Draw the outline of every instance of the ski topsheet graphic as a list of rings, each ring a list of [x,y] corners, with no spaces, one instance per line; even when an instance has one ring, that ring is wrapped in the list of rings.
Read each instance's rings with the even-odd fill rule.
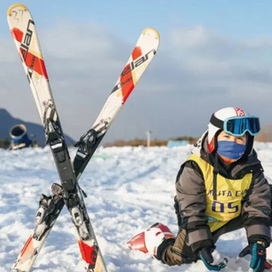
[[[80,139],[77,145],[79,146],[74,162],[74,169],[77,176],[81,175],[103,137],[109,128],[109,127],[125,102],[150,63],[156,54],[159,44],[159,33],[155,30],[151,28],[145,28],[142,32],[135,46],[129,59],[126,64],[113,89],[100,113],[91,129],[84,135]]]
[[[22,60],[24,68],[28,78],[39,113],[41,118],[43,118],[43,112],[48,103],[50,103],[49,98],[52,96],[49,83],[48,76],[46,70],[45,65],[41,51],[38,38],[35,27],[35,24],[26,6],[20,4],[16,4],[11,6],[8,10],[8,20],[11,32],[15,42],[18,51]]]
[[[12,268],[15,271],[29,271],[33,265],[65,203],[70,213],[77,233],[77,238],[86,272],[106,272],[107,270],[92,227],[83,199],[83,192],[79,187],[77,181],[83,172],[96,149],[118,113],[156,53],[159,43],[159,33],[150,27],[143,31],[130,57],[107,100],[91,129],[81,137],[77,144],[78,148],[74,162],[74,170],[72,166],[64,138],[50,86],[49,81],[39,43],[34,21],[26,6],[19,4],[14,4],[8,10],[8,23],[30,85],[45,131],[46,140],[51,149],[61,181],[61,186],[57,184],[52,184],[52,193],[50,198],[42,194],[35,220],[35,228],[21,251]]]

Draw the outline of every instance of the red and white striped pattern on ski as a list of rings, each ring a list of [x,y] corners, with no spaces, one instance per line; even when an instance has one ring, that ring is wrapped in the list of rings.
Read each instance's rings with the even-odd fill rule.
[[[146,28],[142,32],[130,57],[122,72],[115,85],[112,92],[96,120],[93,126],[94,127],[101,122],[101,126],[104,126],[105,121],[110,121],[106,119],[109,118],[113,120],[133,90],[140,78],[143,74],[156,53],[159,45],[159,33],[154,29],[150,28]],[[100,129],[99,125],[96,130]]]
[[[11,31],[13,37],[20,45],[19,50],[20,48],[20,55],[23,59],[22,60],[28,68],[32,69],[33,70],[40,75],[45,77],[48,81],[48,77],[46,69],[43,58],[42,57],[38,52],[32,52],[29,48],[21,46],[23,43],[23,38],[27,39],[27,38],[21,30],[17,28],[13,28]]]
[[[141,47],[137,46],[136,46],[133,51],[131,55],[132,61],[130,61],[130,58],[128,62],[129,62],[124,68],[122,74],[121,73],[119,81],[121,84],[121,88],[123,99],[123,104],[127,99],[130,94],[134,88],[138,80],[137,81],[137,76],[132,68],[131,62],[132,63],[138,58],[142,56],[142,52]],[[127,73],[125,72],[128,71]]]
[[[28,77],[30,85],[35,101],[36,101],[41,120],[43,119],[44,108],[48,105],[51,95],[51,90],[47,73],[38,38],[36,31],[34,22],[32,17],[26,6],[19,4],[13,4],[8,10],[7,15],[9,26],[17,48],[19,54],[23,64],[24,69]],[[36,90],[40,90],[38,94]]]

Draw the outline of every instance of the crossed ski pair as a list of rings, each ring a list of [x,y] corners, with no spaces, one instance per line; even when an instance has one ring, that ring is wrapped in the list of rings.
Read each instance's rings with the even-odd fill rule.
[[[12,267],[13,271],[29,272],[64,205],[66,205],[71,215],[76,231],[77,238],[86,272],[107,272],[107,270],[92,227],[83,198],[85,195],[78,185],[78,180],[99,144],[112,123],[115,117],[125,102],[156,53],[159,45],[159,33],[151,27],[143,30],[132,53],[105,104],[91,129],[81,137],[76,145],[78,149],[72,165],[53,97],[35,26],[34,21],[27,7],[21,4],[15,4],[9,8],[7,14],[9,26],[22,62],[25,71],[45,130],[46,143],[50,146],[62,185],[53,184],[51,197],[41,195],[40,204],[35,219],[35,227]]]

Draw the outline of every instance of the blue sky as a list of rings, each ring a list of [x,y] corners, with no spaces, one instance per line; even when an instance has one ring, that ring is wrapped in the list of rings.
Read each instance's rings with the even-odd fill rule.
[[[187,135],[198,136],[205,130],[211,113],[225,106],[240,106],[250,113],[260,116],[262,124],[270,124],[272,111],[270,107],[272,98],[272,22],[271,15],[272,1],[212,0],[174,1],[170,0],[146,1],[47,1],[29,1],[20,2],[27,5],[33,16],[36,24],[52,88],[64,130],[72,137],[76,139],[91,126],[117,79],[142,30],[148,26],[159,30],[161,38],[158,53],[117,118],[108,135],[106,141],[122,138],[130,139],[137,137],[144,138],[147,130],[151,130],[154,138],[166,138]],[[8,28],[6,13],[8,6],[16,2],[6,1],[0,5],[1,24],[0,33],[0,96],[0,108],[5,108],[15,117],[19,117],[24,120],[39,123],[38,114],[27,82]]]
[[[202,25],[207,28],[216,30],[226,35],[230,35],[236,37],[255,37],[261,35],[268,35],[272,32],[270,26],[272,2],[268,0],[257,1],[253,0],[230,0],[226,1],[214,0],[192,0],[188,1],[180,0],[143,0],[133,1],[115,0],[101,1],[85,0],[77,1],[73,0],[43,1],[39,0],[33,1],[27,1],[20,2],[28,6],[40,27],[47,27],[53,24],[62,18],[81,23],[88,22],[95,22],[105,26],[112,31],[118,31],[123,30],[126,35],[133,36],[132,31],[138,31],[149,25],[159,29],[161,33],[180,26],[186,27],[194,25]],[[9,3],[1,4],[0,10],[2,17],[6,17],[6,11],[9,5],[16,2],[9,1]],[[1,36],[8,32],[1,28]]]

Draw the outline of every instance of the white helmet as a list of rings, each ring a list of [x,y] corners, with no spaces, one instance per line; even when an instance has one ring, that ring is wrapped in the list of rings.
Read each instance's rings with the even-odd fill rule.
[[[151,255],[155,258],[157,258],[157,251],[160,245],[166,240],[170,239],[174,240],[176,238],[175,237],[168,227],[160,223],[156,223],[150,227],[146,230],[134,236],[131,240],[127,242],[128,247],[133,250],[138,250]]]
[[[247,114],[245,111],[240,108],[236,107],[228,107],[219,110],[212,114],[210,121],[208,125],[208,147],[210,152],[217,151],[217,137],[219,133],[223,130],[233,135],[238,136],[235,134],[244,135],[247,131],[249,135],[247,143],[247,151],[244,153],[248,154],[251,152],[253,144],[254,137],[260,130],[259,118]],[[233,130],[232,132],[229,130]],[[233,131],[238,130],[239,131]]]

